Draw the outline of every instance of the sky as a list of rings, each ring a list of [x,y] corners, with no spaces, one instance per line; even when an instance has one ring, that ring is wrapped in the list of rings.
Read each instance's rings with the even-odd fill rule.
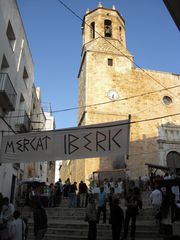
[[[63,111],[70,108],[78,107],[78,79],[77,77],[81,60],[82,41],[81,26],[83,17],[87,9],[92,10],[98,6],[99,1],[92,0],[17,0],[26,33],[33,59],[35,72],[35,86],[41,88],[42,105],[46,111],[49,103],[51,106],[57,129],[73,127],[77,127],[77,110]],[[142,68],[147,69],[169,72],[180,74],[180,33],[162,0],[101,0],[103,7],[110,8],[114,5],[123,17],[126,23],[126,34],[127,48],[134,57],[134,62]],[[63,6],[61,2],[64,2],[76,15],[72,14],[72,12]]]

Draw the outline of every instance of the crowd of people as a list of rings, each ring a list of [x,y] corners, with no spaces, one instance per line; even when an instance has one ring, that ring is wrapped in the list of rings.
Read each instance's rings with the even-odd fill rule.
[[[101,212],[103,215],[102,222],[103,224],[107,223],[107,217],[106,213],[107,209],[107,204],[109,204],[110,214],[108,221],[112,227],[112,240],[119,240],[121,235],[123,240],[127,239],[128,235],[130,221],[131,219],[131,228],[130,235],[132,240],[136,239],[135,238],[136,222],[136,217],[139,213],[139,209],[142,209],[142,201],[140,191],[138,187],[129,188],[124,196],[124,190],[122,190],[120,194],[115,193],[114,187],[110,187],[110,192],[108,193],[105,192],[105,187],[100,185],[100,192],[96,195],[92,193],[89,195],[87,209],[86,207],[85,221],[89,222],[88,240],[96,240],[97,232],[97,228],[96,224],[100,223],[100,218]],[[125,201],[126,209],[125,214],[120,205],[120,200],[125,197]],[[122,235],[121,233],[122,227],[123,228]]]
[[[26,240],[28,235],[28,224],[27,219],[21,216],[21,212],[17,209],[15,209],[14,205],[10,202],[8,197],[3,197],[3,196],[0,192],[0,240]],[[47,217],[46,212],[42,205],[40,201],[34,199],[33,201],[33,205],[32,209],[33,211],[34,227],[34,232],[35,240],[42,240],[47,230]]]
[[[120,178],[115,181],[112,178],[108,180],[107,178],[100,182],[92,181],[89,187],[81,180],[78,184],[75,182],[71,183],[69,177],[63,184],[60,178],[57,182],[49,184],[48,191],[48,202],[47,207],[52,207],[61,206],[62,199],[67,199],[69,208],[85,208],[85,220],[88,224],[89,228],[88,233],[88,240],[96,240],[97,234],[97,226],[102,220],[102,224],[111,224],[112,234],[112,240],[126,240],[130,234],[131,240],[135,240],[136,226],[136,218],[143,206],[141,192],[147,190],[152,193],[149,196],[153,209],[153,214],[160,231],[163,235],[172,236],[172,225],[173,221],[180,220],[180,198],[179,185],[173,185],[170,187],[160,184],[159,177],[155,178],[150,182],[148,178],[140,178],[136,181],[125,181]],[[0,193],[0,240],[22,240],[27,239],[28,229],[28,225],[26,219],[23,219],[20,212],[14,206],[7,197],[3,197]],[[40,198],[37,187],[30,187],[28,193],[29,205],[33,211],[34,227],[35,240],[42,240],[47,232],[48,222],[46,211]],[[165,174],[163,184],[167,180],[172,179],[169,175]],[[109,208],[110,214],[107,216],[107,208]]]
[[[173,174],[166,173],[165,175],[160,178],[158,174],[151,179],[146,178],[142,179],[141,177],[136,181],[127,181],[125,182],[120,179],[115,182],[105,179],[101,187],[98,187],[96,183],[92,183],[91,192],[86,210],[85,221],[88,221],[89,225],[88,240],[96,239],[97,231],[96,223],[97,225],[99,222],[101,213],[103,214],[102,223],[107,223],[106,214],[106,209],[107,203],[109,204],[110,214],[109,222],[112,227],[112,240],[123,240],[127,239],[129,230],[130,228],[130,236],[132,240],[135,239],[136,225],[136,218],[143,206],[142,205],[141,191],[145,191],[150,192],[149,197],[152,204],[154,217],[159,228],[159,232],[165,239],[176,239],[176,236],[174,235],[172,226],[174,221],[180,221],[180,181],[174,181],[175,178]],[[122,209],[120,202],[123,198],[125,201],[126,210]],[[130,221],[132,226],[129,228]]]
[[[18,240],[25,239],[27,231],[26,226],[25,220],[22,219],[19,211],[15,209],[13,204],[9,202],[9,198],[7,197],[3,197],[2,193],[1,195],[0,193],[0,239],[3,240]]]
[[[68,204],[69,207],[86,207],[87,203],[88,189],[87,185],[82,180],[77,187],[77,182],[75,182],[71,183],[69,179],[69,177],[65,182],[63,185],[61,178],[55,184],[51,183],[48,189],[48,207],[55,207],[60,205],[63,198],[64,199],[68,199],[69,203]]]

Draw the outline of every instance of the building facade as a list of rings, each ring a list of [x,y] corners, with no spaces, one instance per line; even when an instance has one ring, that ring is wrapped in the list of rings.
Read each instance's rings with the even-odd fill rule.
[[[39,89],[34,87],[34,66],[31,53],[26,35],[16,1],[17,0],[0,0],[0,76],[0,144],[1,146],[2,137],[6,135],[12,135],[31,131],[44,130],[44,127],[46,119],[41,104]],[[5,196],[9,197],[12,203],[14,202],[17,185],[22,179],[30,177],[35,177],[45,168],[38,163],[38,167],[34,162],[30,164],[20,163],[14,163],[10,164],[0,164],[0,192]],[[43,178],[47,179],[47,168],[46,170],[46,174]]]
[[[174,166],[172,162],[176,162],[176,168],[180,168],[180,115],[178,114],[180,107],[180,103],[179,99],[180,95],[179,88],[175,86],[180,84],[180,75],[164,72],[143,69],[139,69],[134,66],[134,56],[130,53],[126,47],[126,38],[125,21],[115,7],[108,9],[99,4],[97,8],[91,11],[87,11],[84,17],[82,28],[82,37],[83,41],[82,48],[82,58],[78,75],[79,81],[79,102],[78,125],[85,125],[109,122],[127,119],[130,114],[131,116],[129,154],[118,160],[108,157],[89,159],[84,159],[73,161],[63,161],[63,165],[61,169],[63,179],[70,177],[72,181],[88,180],[94,171],[113,171],[124,167],[122,163],[125,159],[125,172],[126,170],[132,179],[147,174],[147,167],[144,163],[152,163],[167,166],[167,165]],[[176,160],[173,160],[175,155]]]

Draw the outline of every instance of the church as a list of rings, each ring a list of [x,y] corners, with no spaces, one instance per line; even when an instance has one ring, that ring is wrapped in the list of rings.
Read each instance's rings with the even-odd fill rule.
[[[163,166],[170,168],[172,172],[180,173],[180,92],[178,87],[180,83],[180,75],[171,73],[144,69],[136,67],[134,63],[134,57],[128,50],[126,46],[126,36],[125,21],[114,5],[112,9],[104,8],[100,3],[97,8],[91,11],[87,10],[82,22],[82,47],[81,60],[78,77],[79,83],[79,95],[78,104],[79,108],[78,117],[78,126],[110,122],[128,119],[130,116],[130,125],[129,148],[128,154],[115,159],[112,157],[106,157],[63,161],[60,174],[63,180],[69,177],[71,181],[86,181],[91,178],[94,172],[111,172],[124,171],[132,180],[148,174],[148,169],[147,164],[151,164]]]

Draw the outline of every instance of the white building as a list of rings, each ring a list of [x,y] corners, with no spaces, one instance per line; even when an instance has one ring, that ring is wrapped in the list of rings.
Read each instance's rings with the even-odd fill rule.
[[[27,132],[38,129],[38,128],[43,129],[44,123],[46,118],[41,107],[41,102],[38,96],[38,92],[34,85],[34,67],[32,58],[22,21],[17,5],[16,0],[0,0],[0,146],[3,135],[13,135],[22,132]],[[28,168],[23,164],[11,163],[13,164],[0,164],[0,192],[5,196],[9,197],[12,202],[13,202],[18,181],[28,175]]]

